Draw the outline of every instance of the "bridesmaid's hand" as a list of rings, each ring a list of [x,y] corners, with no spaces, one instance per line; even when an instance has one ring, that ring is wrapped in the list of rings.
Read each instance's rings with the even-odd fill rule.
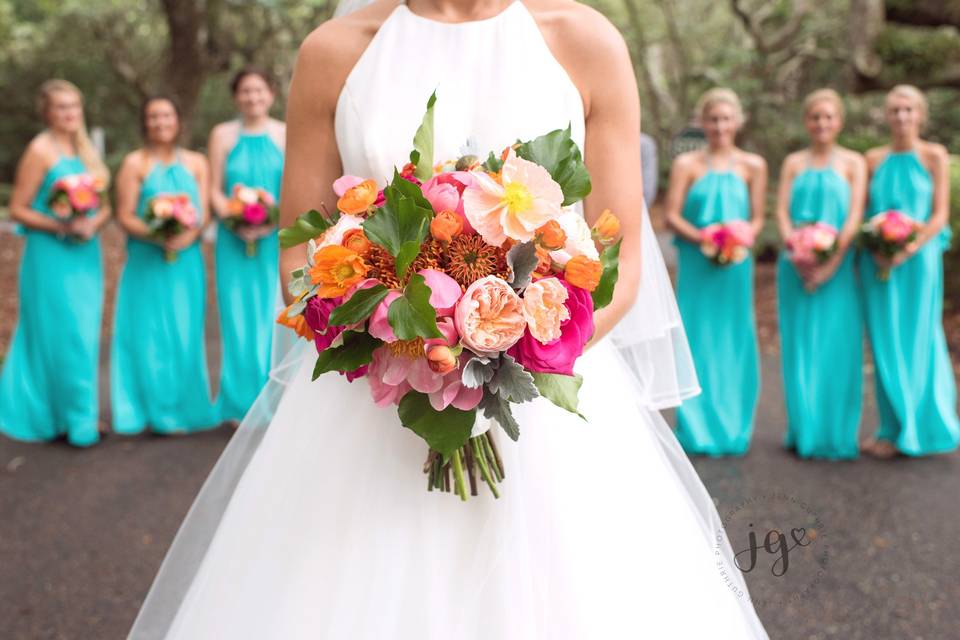
[[[193,229],[188,229],[173,236],[163,242],[163,246],[167,251],[174,252],[182,251],[192,245],[198,239],[198,231]]]
[[[915,255],[919,248],[918,243],[916,242],[912,242],[894,256],[891,261],[891,266],[895,267],[900,265]]]
[[[253,228],[247,227],[242,227],[237,230],[236,235],[242,240],[246,242],[254,242],[271,234],[276,227],[274,226],[269,226],[267,227],[257,227]]]
[[[838,269],[842,261],[842,257],[839,254],[832,257],[824,263],[816,266],[811,270],[809,280],[804,281],[808,292],[812,293],[832,278]]]
[[[96,221],[91,217],[80,217],[73,218],[67,222],[66,227],[67,233],[82,241],[89,241],[95,235],[97,230],[96,225]]]

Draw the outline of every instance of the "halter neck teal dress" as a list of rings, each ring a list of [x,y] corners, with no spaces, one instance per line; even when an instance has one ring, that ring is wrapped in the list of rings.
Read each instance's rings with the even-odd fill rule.
[[[279,245],[276,231],[257,241],[255,256],[247,256],[246,243],[224,226],[219,225],[216,244],[216,280],[222,344],[222,363],[218,406],[222,420],[239,420],[244,416],[268,378],[271,362],[271,346],[279,285]],[[236,184],[266,189],[278,200],[284,161],[283,153],[268,133],[257,134],[241,131],[238,141],[226,158],[224,188],[229,198]]]
[[[943,290],[943,252],[949,244],[950,232],[946,227],[943,233],[924,244],[916,255],[891,271],[888,281],[876,278],[876,266],[872,256],[865,252],[860,256],[859,265],[862,276],[867,326],[876,369],[876,391],[880,421],[876,438],[892,442],[902,453],[918,456],[955,450],[960,442],[960,419],[957,415],[957,389],[942,326]],[[915,151],[891,152],[876,169],[870,184],[868,217],[894,208],[925,222],[931,215],[934,189],[932,178]]]
[[[859,456],[858,431],[861,413],[863,353],[863,323],[853,252],[848,252],[833,277],[812,293],[807,292],[800,277],[784,251],[780,254],[777,277],[783,382],[787,419],[785,446],[796,451],[799,456],[834,459],[851,459]],[[850,185],[831,163],[822,169],[809,166],[796,177],[793,183],[789,207],[790,218],[795,226],[820,222],[832,225],[839,233],[846,221],[851,199]]]
[[[98,236],[86,242],[58,238],[50,233],[24,228],[25,240],[19,274],[19,318],[0,376],[0,432],[14,439],[28,441],[49,441],[65,435],[69,444],[88,447],[99,440],[98,425],[98,370],[101,316],[104,291],[101,246]],[[61,156],[47,172],[31,205],[33,210],[49,216],[54,215],[47,205],[53,184],[62,177],[89,172],[78,157]]]
[[[698,245],[677,238],[678,252],[677,300],[703,393],[684,402],[677,410],[677,438],[687,453],[713,455],[743,455],[748,450],[759,393],[759,357],[754,312],[753,284],[754,262],[752,255],[742,263],[726,266],[716,266],[702,254]],[[714,223],[750,219],[749,189],[745,181],[730,168],[722,172],[708,165],[708,172],[691,186],[681,215],[698,229]]]
[[[204,336],[205,308],[205,270],[199,242],[178,253],[174,261],[168,262],[162,247],[130,236],[127,243],[127,260],[121,276],[117,296],[111,359],[112,370],[111,387],[113,430],[123,434],[136,434],[147,428],[156,433],[190,432],[216,426],[218,421],[211,403]],[[182,163],[179,154],[171,164],[156,162],[142,184],[136,212],[142,217],[150,200],[159,194],[186,193],[200,212],[199,190],[195,178]]]

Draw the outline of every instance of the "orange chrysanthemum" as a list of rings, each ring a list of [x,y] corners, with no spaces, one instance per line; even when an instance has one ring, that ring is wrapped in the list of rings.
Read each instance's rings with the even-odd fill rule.
[[[449,244],[443,265],[443,270],[465,288],[474,282],[488,275],[495,275],[508,281],[510,277],[510,269],[506,262],[506,250],[486,243],[479,235],[461,235],[454,238]]]
[[[358,215],[365,214],[376,201],[378,194],[377,183],[373,180],[367,180],[350,188],[344,194],[338,201],[337,205],[338,209],[344,213],[352,215]]]
[[[364,279],[367,273],[368,268],[362,257],[355,252],[340,245],[329,245],[318,250],[314,256],[314,266],[310,268],[309,273],[314,284],[319,285],[318,296],[322,298],[333,298],[344,295],[350,287]]]
[[[564,273],[565,279],[572,285],[586,290],[591,292],[595,290],[599,284],[603,269],[601,263],[597,260],[590,259],[584,255],[579,255],[572,258],[567,262]]]

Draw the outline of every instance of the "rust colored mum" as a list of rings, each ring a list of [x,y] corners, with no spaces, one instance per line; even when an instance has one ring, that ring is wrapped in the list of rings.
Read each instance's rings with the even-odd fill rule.
[[[389,288],[396,289],[403,288],[408,280],[410,275],[424,269],[432,269],[443,270],[441,266],[442,258],[442,243],[428,238],[421,246],[420,253],[407,272],[407,277],[402,281],[397,277],[394,258],[386,249],[376,244],[372,244],[366,259],[369,265],[368,277],[376,279]]]
[[[329,245],[317,251],[314,256],[314,266],[310,268],[309,273],[313,283],[319,285],[318,296],[322,298],[332,298],[344,295],[348,289],[362,280],[368,272],[368,268],[362,257],[355,252],[340,245]]]
[[[465,288],[474,282],[488,275],[495,275],[507,281],[510,277],[510,269],[506,262],[506,250],[488,244],[478,235],[459,235],[451,241],[447,250],[443,266],[443,270]]]
[[[586,290],[591,292],[595,290],[599,284],[603,269],[601,263],[597,260],[593,260],[583,255],[579,255],[572,258],[567,262],[564,273],[565,279],[572,285]]]

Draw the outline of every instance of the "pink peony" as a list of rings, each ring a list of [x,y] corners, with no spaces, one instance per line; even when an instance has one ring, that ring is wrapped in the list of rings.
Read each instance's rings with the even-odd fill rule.
[[[915,230],[915,222],[909,217],[898,211],[890,211],[885,213],[879,223],[880,234],[885,241],[896,243],[905,243]]]
[[[244,221],[248,224],[253,225],[262,225],[267,219],[267,210],[265,206],[259,202],[245,206],[243,212]]]
[[[501,183],[485,173],[477,172],[474,176],[475,182],[463,192],[463,201],[466,218],[487,243],[497,246],[503,245],[507,238],[523,242],[532,240],[537,229],[560,216],[564,193],[544,167],[518,157],[511,148],[501,170]]]
[[[433,408],[439,412],[451,405],[460,410],[468,411],[477,407],[483,398],[483,387],[471,388],[462,384],[462,367],[472,356],[467,353],[460,355],[460,367],[452,370],[443,377],[441,389],[429,394],[429,400]]]
[[[584,347],[594,333],[593,306],[591,294],[560,279],[568,294],[565,304],[570,317],[561,323],[560,329],[561,337],[544,345],[528,331],[509,352],[520,364],[530,371],[568,375],[573,375],[574,364],[583,352]]]
[[[329,317],[333,310],[343,302],[343,298],[322,298],[315,296],[308,301],[304,314],[307,325],[315,332],[315,345],[318,353],[327,350],[346,327],[338,326],[329,326]]]
[[[443,272],[431,269],[425,269],[418,272],[424,277],[426,284],[431,290],[430,303],[437,311],[437,317],[451,316],[462,294],[460,286],[455,280]]]
[[[495,276],[486,276],[470,285],[457,305],[455,315],[456,327],[465,346],[479,354],[501,352],[506,350],[520,339],[526,327],[521,300],[508,283]]]
[[[540,279],[530,284],[524,291],[523,304],[523,311],[527,324],[527,331],[541,343],[546,344],[561,337],[561,324],[570,318],[570,314],[565,304],[568,297],[567,290],[559,279],[554,277]]]
[[[443,211],[451,211],[457,214],[463,221],[463,233],[476,233],[464,214],[463,192],[476,181],[471,172],[455,171],[436,175],[423,184],[421,188],[425,198],[431,203],[435,213],[439,213]]]

